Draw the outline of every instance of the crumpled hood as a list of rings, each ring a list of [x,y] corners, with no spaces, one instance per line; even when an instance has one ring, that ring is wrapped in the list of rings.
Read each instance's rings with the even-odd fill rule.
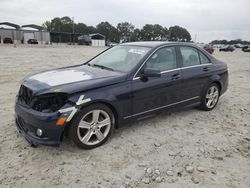
[[[64,92],[71,93],[97,87],[100,87],[124,81],[126,75],[123,73],[112,71],[107,70],[95,67],[91,67],[87,65],[78,66],[65,68],[64,68],[43,72],[27,77],[23,80],[22,84],[29,88],[35,93],[60,92]]]

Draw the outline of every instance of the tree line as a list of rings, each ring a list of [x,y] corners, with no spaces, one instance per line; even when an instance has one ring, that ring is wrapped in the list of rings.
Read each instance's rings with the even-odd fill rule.
[[[60,18],[56,17],[49,21],[44,22],[43,25],[44,29],[51,32],[68,33],[85,33],[83,34],[99,33],[105,36],[107,42],[114,42],[119,43],[119,42],[142,41],[174,41],[191,42],[191,36],[189,32],[185,28],[178,26],[172,26],[168,28],[157,24],[146,24],[140,29],[135,27],[132,23],[124,22],[118,23],[116,27],[106,21],[100,23],[95,26],[89,26],[83,23],[74,23],[72,19],[68,15]],[[69,42],[69,38],[66,34],[64,35],[51,35],[51,42],[58,42],[60,36],[60,42]],[[73,29],[73,24],[74,26],[74,32]]]
[[[228,40],[230,41],[226,40],[215,40],[210,43],[213,44],[221,44],[226,45],[239,44],[246,45],[250,45],[250,41],[246,41],[241,39],[237,39],[235,40]]]

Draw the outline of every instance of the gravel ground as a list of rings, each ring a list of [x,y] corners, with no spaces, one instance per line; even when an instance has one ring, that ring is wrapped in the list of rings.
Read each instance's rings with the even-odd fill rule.
[[[216,51],[214,55],[228,64],[230,75],[229,89],[226,94],[221,97],[217,106],[213,111],[205,112],[194,108],[182,110],[173,113],[165,112],[160,114],[153,118],[127,125],[115,131],[112,138],[104,145],[93,150],[80,150],[66,138],[59,148],[40,146],[36,149],[31,147],[17,131],[14,121],[14,106],[15,96],[19,88],[19,81],[26,75],[44,70],[77,64],[93,56],[104,49],[103,48],[62,46],[43,47],[25,46],[18,45],[16,49],[12,46],[0,45],[0,112],[1,116],[0,123],[0,187],[134,187],[225,187],[250,187],[250,73],[250,53],[244,53],[239,50],[231,53]]]

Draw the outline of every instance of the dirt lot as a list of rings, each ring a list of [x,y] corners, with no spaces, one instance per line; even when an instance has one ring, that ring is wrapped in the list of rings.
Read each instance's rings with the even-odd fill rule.
[[[229,89],[226,94],[222,96],[216,108],[210,112],[204,112],[197,109],[186,109],[173,113],[165,112],[153,118],[132,124],[116,130],[112,138],[103,146],[93,150],[81,150],[66,139],[59,148],[41,146],[32,149],[22,136],[17,132],[14,121],[14,106],[15,96],[19,88],[19,81],[28,74],[54,68],[77,64],[89,58],[103,50],[103,48],[63,46],[59,47],[42,47],[20,46],[14,47],[0,45],[0,112],[1,116],[0,123],[0,187],[134,187],[243,187],[250,187],[250,53],[244,53],[238,50],[234,52],[214,52],[216,57],[227,62],[230,73],[230,80]]]

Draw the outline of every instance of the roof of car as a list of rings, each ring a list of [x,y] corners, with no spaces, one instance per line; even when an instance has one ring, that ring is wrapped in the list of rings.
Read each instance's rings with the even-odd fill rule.
[[[195,46],[195,44],[186,42],[179,42],[163,41],[142,41],[140,42],[131,42],[120,44],[123,45],[132,45],[137,46],[152,47],[152,48],[164,45],[178,44],[185,45],[191,45]]]

